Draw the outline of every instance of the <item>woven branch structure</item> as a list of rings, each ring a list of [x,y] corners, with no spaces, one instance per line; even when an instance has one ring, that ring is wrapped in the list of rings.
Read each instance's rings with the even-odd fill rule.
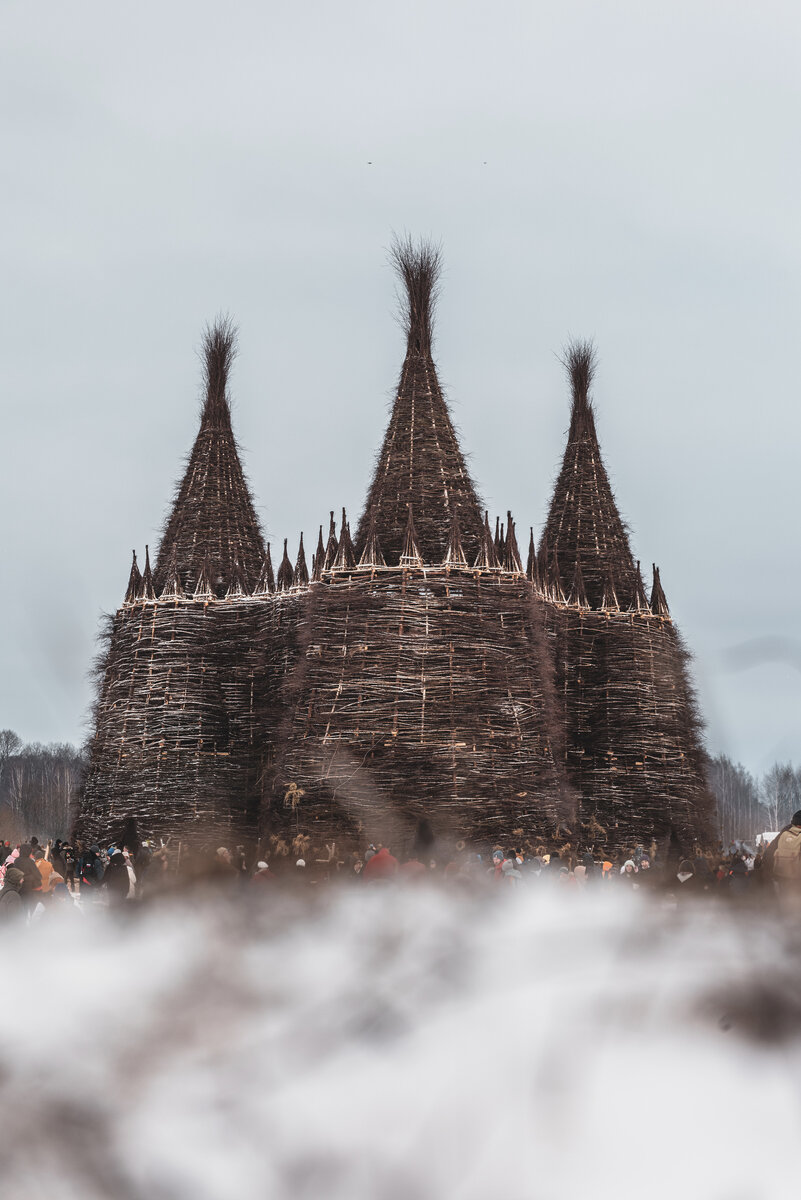
[[[524,557],[511,512],[491,526],[466,467],[432,358],[433,312],[441,263],[437,248],[396,241],[393,259],[403,285],[407,350],[387,431],[354,540],[346,513],[321,527],[309,569],[302,537],[294,563],[286,540],[275,570],[270,545],[265,546],[232,431],[227,386],[236,341],[229,321],[219,322],[205,334],[205,398],[198,435],[162,537],[155,569],[134,559],[123,604],[110,622],[100,660],[89,770],[76,818],[76,836],[116,836],[135,819],[141,836],[172,837],[185,843],[233,843],[270,836],[275,843],[347,847],[378,841],[404,849],[423,820],[441,837],[493,844],[513,837],[611,850],[671,834],[685,847],[711,836],[700,721],[685,647],[673,623],[656,566],[649,600],[601,459],[590,396],[595,354],[589,344],[571,343],[565,356],[574,396],[568,445],[538,549],[532,529]]]

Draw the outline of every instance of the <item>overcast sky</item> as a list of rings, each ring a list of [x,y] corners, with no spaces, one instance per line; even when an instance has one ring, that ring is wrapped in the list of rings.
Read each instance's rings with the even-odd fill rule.
[[[595,337],[601,362],[595,389],[602,449],[638,558],[658,562],[671,609],[693,650],[711,746],[760,771],[778,757],[801,761],[801,643],[797,629],[800,412],[797,350],[801,294],[800,9],[791,2],[583,0],[465,2],[207,3],[5,2],[0,9],[2,283],[0,536],[0,723],[29,740],[81,740],[87,731],[88,675],[100,614],[122,600],[132,549],[153,543],[197,426],[200,330],[218,311],[230,311],[241,329],[233,386],[235,427],[268,537],[313,540],[331,506],[359,515],[404,350],[385,253],[393,229],[442,239],[446,268],[438,321],[437,362],[480,490],[493,512],[512,508],[521,530],[544,519],[568,424],[568,394],[557,355],[569,335]]]

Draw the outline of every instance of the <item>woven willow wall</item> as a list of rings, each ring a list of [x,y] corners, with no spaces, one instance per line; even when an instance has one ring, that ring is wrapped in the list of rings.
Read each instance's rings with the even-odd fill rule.
[[[547,626],[555,641],[556,685],[564,705],[568,773],[580,795],[581,843],[609,847],[642,843],[674,833],[685,846],[710,837],[710,802],[704,783],[704,753],[699,734],[700,725],[687,667],[687,653],[671,620],[644,612],[599,611],[568,606],[547,605]]]
[[[550,836],[570,808],[552,680],[552,666],[544,640],[544,609],[528,583],[519,576],[419,568],[335,576],[312,589],[300,630],[303,651],[294,675],[287,679],[287,717],[278,740],[280,749],[269,816],[319,841],[347,833],[400,846],[407,844],[419,818],[429,818],[437,834],[476,840],[506,838],[522,827],[529,836]]]
[[[273,747],[270,731],[277,725],[283,672],[291,668],[300,595],[198,601],[174,600],[125,604],[114,618],[100,684],[90,765],[75,832],[85,839],[116,837],[129,817],[136,818],[140,836],[230,845],[256,835],[265,772],[270,770]]]

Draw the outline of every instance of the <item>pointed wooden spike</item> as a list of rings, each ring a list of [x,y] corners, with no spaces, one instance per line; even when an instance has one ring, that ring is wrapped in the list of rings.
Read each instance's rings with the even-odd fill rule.
[[[638,559],[634,579],[634,591],[632,603],[629,607],[629,611],[646,613],[651,611],[645,591],[642,579],[640,562]]]
[[[652,564],[653,572],[653,578],[650,602],[651,609],[654,614],[664,618],[670,618],[670,612],[664,591],[661,584],[660,572],[656,564]]]
[[[496,515],[496,522],[494,540],[494,549],[499,562],[502,562],[502,553],[501,548],[502,536],[500,524],[500,517]]]
[[[549,581],[551,597],[554,602],[560,604],[566,604],[567,602],[563,587],[557,552],[555,550],[551,557],[549,575]]]
[[[336,532],[336,525],[333,509],[330,512],[330,520],[329,531],[323,564],[322,571],[327,571],[331,570],[337,557],[338,543]]]
[[[160,594],[160,599],[171,599],[175,600],[185,598],[185,592],[178,571],[176,547],[174,545],[168,561],[166,574],[163,587]]]
[[[613,576],[611,568],[607,568],[604,579],[604,584],[601,602],[601,609],[605,611],[619,611],[620,607]]]
[[[333,568],[339,570],[353,570],[356,564],[355,553],[350,533],[349,524],[347,520],[345,508],[343,506],[339,542]]]
[[[488,512],[485,512],[482,540],[479,547],[479,551],[474,564],[474,570],[485,571],[497,570],[499,566],[489,520]]]
[[[368,527],[364,549],[357,565],[362,569],[373,569],[387,566],[378,539],[375,516],[371,512]]]
[[[298,554],[295,567],[294,576],[294,587],[306,587],[309,583],[309,575],[304,547],[303,532],[301,532]]]
[[[539,576],[536,547],[533,531],[533,527],[530,527],[530,541],[529,545],[526,571],[526,575],[529,581],[536,586],[539,586]]]
[[[549,586],[549,550],[547,532],[544,531],[541,540],[538,558],[538,570],[542,587],[545,589]]]
[[[275,581],[273,573],[270,550],[270,544],[268,543],[266,548],[266,552],[254,594],[260,596],[269,594],[275,591]]]
[[[142,590],[142,576],[138,568],[136,552],[135,549],[132,553],[132,564],[124,602],[128,604],[134,603],[141,598]]]
[[[277,578],[277,591],[285,591],[292,587],[294,575],[292,566],[288,557],[287,549],[288,539],[284,538],[284,549],[282,561],[279,567]]]
[[[447,567],[467,569],[468,565],[462,544],[458,510],[458,505],[454,508],[448,544],[443,564]]]
[[[149,546],[146,546],[146,550],[145,569],[142,576],[142,596],[144,600],[155,600],[155,593],[149,555]]]
[[[325,552],[323,538],[322,525],[320,525],[319,530],[317,548],[313,560],[312,581],[319,582],[322,576],[323,564],[325,560]]]
[[[408,504],[408,516],[400,565],[404,567],[418,567],[424,565],[417,542],[413,516],[413,506]]]
[[[207,600],[212,598],[213,594],[213,570],[207,553],[201,561],[196,584],[193,594],[193,598],[199,600]]]
[[[226,591],[226,599],[236,599],[244,597],[250,594],[243,570],[237,559],[234,559],[231,569],[228,587]]]
[[[587,597],[580,561],[577,558],[568,603],[579,608],[588,608],[590,607]]]
[[[511,512],[507,512],[507,519],[506,536],[504,540],[504,555],[503,562],[504,570],[511,574],[523,575],[522,563],[517,542],[514,523]]]

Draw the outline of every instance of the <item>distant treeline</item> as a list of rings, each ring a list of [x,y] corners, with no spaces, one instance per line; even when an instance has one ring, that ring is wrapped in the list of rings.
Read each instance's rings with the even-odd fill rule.
[[[760,777],[754,776],[739,763],[735,763],[724,754],[711,759],[709,775],[710,786],[717,801],[719,828],[724,845],[734,840],[752,841],[760,833],[778,830],[788,823],[793,814],[801,808],[801,768],[796,769],[789,763],[776,763]]]
[[[0,730],[0,840],[17,841],[35,834],[42,840],[52,837],[67,837],[71,823],[71,806],[75,791],[80,785],[85,764],[84,754],[70,744],[25,744],[13,730]]]

